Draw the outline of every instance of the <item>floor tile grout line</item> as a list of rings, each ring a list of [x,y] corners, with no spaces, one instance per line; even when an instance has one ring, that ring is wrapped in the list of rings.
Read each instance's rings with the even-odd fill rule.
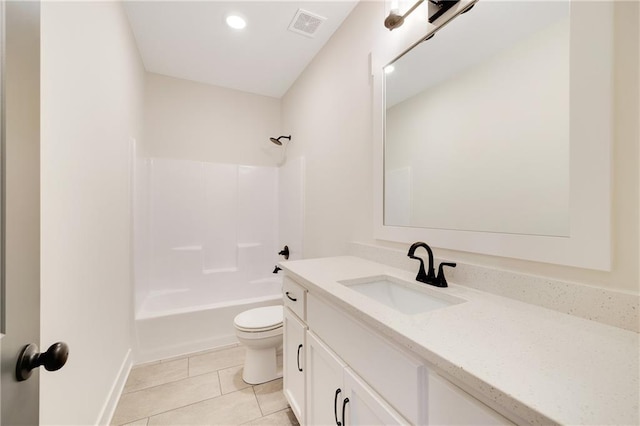
[[[264,415],[260,417],[253,419],[243,423],[240,425],[238,426],[241,426],[249,424],[257,420],[263,419],[270,416],[289,410],[290,410],[290,406],[287,406],[287,407],[281,410],[276,411],[267,415]],[[297,422],[297,417],[296,420]]]
[[[126,425],[130,423],[137,422],[146,418],[148,424],[148,420],[149,416],[144,416],[146,417],[141,417],[137,419],[128,421],[125,423],[118,423],[116,424],[110,423],[110,426],[122,426]]]
[[[143,388],[137,389],[133,391],[123,391],[120,398],[122,398],[122,396],[135,393],[148,390],[165,385],[196,377],[199,377],[208,374],[217,373],[218,377],[218,382],[221,390],[221,382],[219,376],[219,371],[228,369],[234,367],[242,366],[244,364],[237,364],[239,365],[234,365],[222,368],[215,370],[208,371],[193,375],[188,375],[189,371],[187,369],[187,376],[185,377],[166,382],[158,384]]]
[[[125,381],[125,387],[124,387],[121,395],[129,394],[130,393],[137,392],[141,390],[149,389],[155,387],[160,386],[164,384],[172,383],[189,377],[189,366],[187,362],[186,369],[186,376],[184,377],[157,384],[152,385],[133,390],[127,390],[127,384]],[[131,376],[130,372],[127,378],[127,383]],[[159,365],[161,364],[156,364]]]
[[[225,395],[224,394],[222,387],[222,384],[220,376],[220,370],[218,370],[217,369],[216,374],[218,378],[218,384],[220,392],[221,395]]]
[[[178,379],[171,381],[166,382],[144,388],[139,389],[134,391],[124,392],[122,394],[120,398],[122,398],[122,396],[140,392],[145,391],[170,384],[189,379],[193,377],[198,377],[207,374],[214,373],[212,372],[209,372],[201,374],[194,376],[188,376]]]
[[[261,414],[261,417],[265,417],[265,416],[259,401],[257,397],[256,391],[255,390],[255,386],[251,386],[252,391],[257,404]]]
[[[144,362],[136,365],[132,365],[132,369],[148,366],[160,364],[192,357],[206,355],[231,349],[242,346],[238,343],[231,343],[233,344],[226,345],[216,348],[199,351],[176,356],[164,359],[157,360]]]
[[[177,379],[145,387],[133,390],[125,391],[122,392],[121,397],[130,394],[155,388],[161,386],[166,385],[177,382],[187,379],[191,377],[198,377],[196,376],[188,376],[187,374],[187,376]]]
[[[214,397],[208,398],[181,406],[171,409],[160,412],[150,415],[147,416],[148,419],[147,424],[148,424],[151,418],[151,417],[155,417],[164,414],[191,406],[218,398],[222,397],[223,396],[229,395],[236,392],[240,392],[241,390],[237,391],[236,391],[225,394],[218,395]],[[126,422],[129,423],[136,421],[134,420]],[[122,424],[123,425],[127,423]],[[258,406],[259,408],[259,403]]]
[[[195,377],[200,376],[204,374],[208,374],[211,373],[216,372],[234,367],[242,366],[244,364],[236,364],[238,365],[233,365],[217,369],[204,372],[190,376],[188,377]]]

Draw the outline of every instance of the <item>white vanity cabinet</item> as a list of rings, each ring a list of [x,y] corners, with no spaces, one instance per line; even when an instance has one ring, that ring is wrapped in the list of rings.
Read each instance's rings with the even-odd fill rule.
[[[307,332],[307,363],[308,367],[307,394],[307,410],[306,425],[326,425],[339,424],[343,426],[361,425],[380,426],[395,424],[409,424],[393,409],[316,336],[311,332]]]
[[[327,300],[315,294],[286,277],[283,288],[285,305],[284,322],[284,393],[295,415],[302,425],[338,425],[343,426],[406,424],[427,425],[501,425],[512,424],[508,420],[428,368],[423,359],[408,351]]]

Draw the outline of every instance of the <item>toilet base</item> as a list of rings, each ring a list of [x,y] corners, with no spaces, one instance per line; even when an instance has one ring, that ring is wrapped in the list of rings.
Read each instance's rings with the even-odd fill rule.
[[[246,347],[245,361],[243,371],[243,381],[249,384],[254,385],[271,381],[282,377],[282,367],[277,364],[276,347],[260,348],[254,348]]]

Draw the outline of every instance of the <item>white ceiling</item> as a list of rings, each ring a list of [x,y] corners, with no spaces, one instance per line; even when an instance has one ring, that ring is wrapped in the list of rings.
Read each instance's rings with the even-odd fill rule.
[[[145,68],[151,72],[278,98],[284,94],[355,6],[358,0],[321,1],[126,1],[125,6]],[[292,32],[287,29],[299,8],[327,18],[312,38]],[[233,30],[226,25],[225,18],[230,14],[239,14],[247,20],[247,27],[243,30]]]

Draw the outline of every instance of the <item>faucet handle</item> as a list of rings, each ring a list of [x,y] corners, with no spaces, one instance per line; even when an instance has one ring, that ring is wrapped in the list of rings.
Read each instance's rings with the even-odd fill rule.
[[[452,267],[456,267],[456,263],[445,262],[441,262],[439,266],[438,271],[437,279],[436,279],[438,283],[438,287],[447,287],[448,285],[444,274],[443,267],[445,266]]]

